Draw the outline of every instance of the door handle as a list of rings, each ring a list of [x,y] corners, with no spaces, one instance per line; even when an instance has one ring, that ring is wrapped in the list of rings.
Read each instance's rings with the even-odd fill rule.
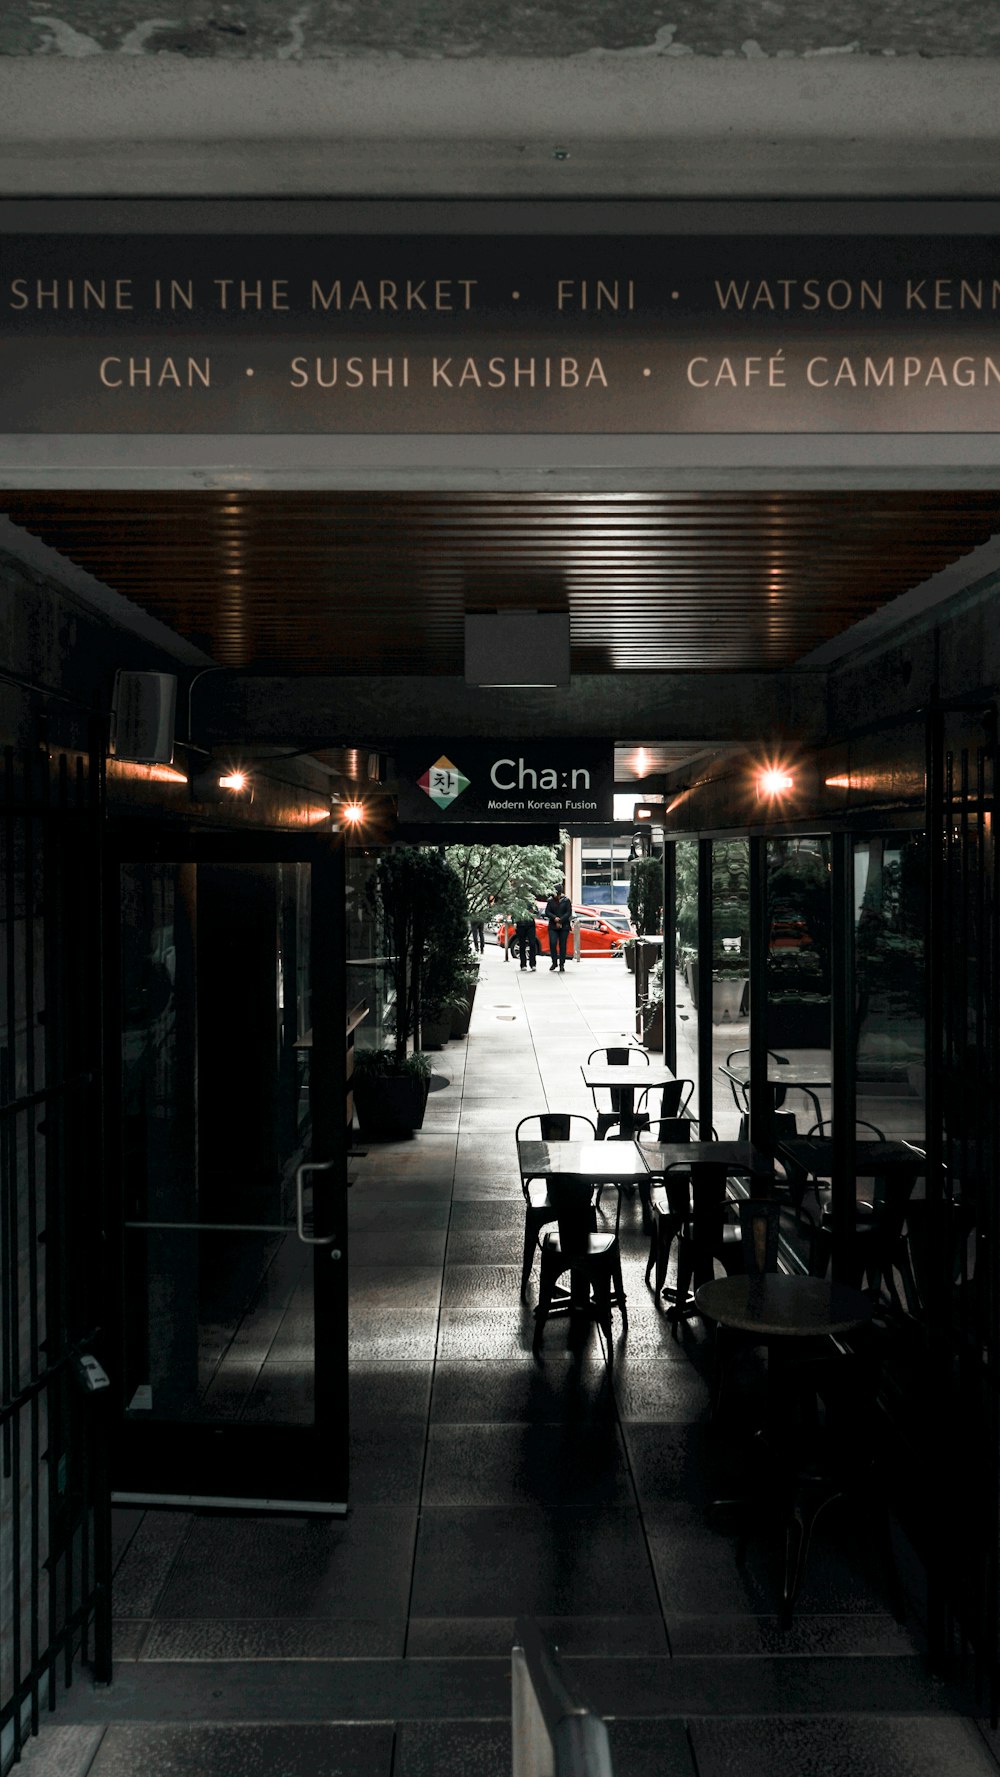
[[[296,1170],[296,1187],[297,1231],[300,1241],[309,1245],[332,1245],[335,1238],[333,1234],[321,1237],[306,1234],[304,1222],[304,1181],[307,1173],[331,1170],[335,1164],[332,1160],[325,1162],[310,1162],[300,1164]]]

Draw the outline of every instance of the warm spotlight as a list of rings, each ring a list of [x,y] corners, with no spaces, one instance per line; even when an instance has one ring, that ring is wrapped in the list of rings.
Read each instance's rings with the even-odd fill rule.
[[[246,773],[238,770],[219,776],[218,782],[221,789],[225,789],[237,794],[245,791],[248,781]]]
[[[344,824],[350,826],[358,826],[365,818],[365,808],[363,802],[356,800],[351,800],[344,804],[340,811]]]
[[[759,772],[757,779],[757,791],[759,797],[774,798],[786,795],[794,789],[794,777],[785,769],[779,766],[770,766]]]

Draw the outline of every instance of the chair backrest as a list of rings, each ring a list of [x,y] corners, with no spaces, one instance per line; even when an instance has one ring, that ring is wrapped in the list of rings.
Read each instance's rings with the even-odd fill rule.
[[[687,1110],[694,1093],[694,1080],[679,1078],[665,1084],[662,1088],[646,1087],[641,1093],[636,1104],[636,1110],[650,1109],[650,1101],[655,1099],[656,1092],[660,1092],[660,1099],[658,1115],[662,1118],[674,1118],[682,1116]]]
[[[547,1182],[547,1193],[557,1220],[561,1253],[566,1259],[587,1253],[589,1236],[594,1230],[593,1187],[590,1182],[571,1174],[551,1174]]]
[[[738,1086],[736,1081],[730,1080],[733,1096],[738,1108],[745,1110],[749,1110],[749,1080]],[[773,1109],[777,1109],[784,1103],[787,1093],[787,1087],[771,1084]],[[734,1061],[745,1057],[749,1066],[750,1048],[741,1048],[727,1054],[726,1066],[731,1067]],[[776,1052],[767,1050],[768,1059],[778,1065],[790,1066],[788,1058]]]
[[[855,1136],[869,1137],[882,1141],[886,1139],[883,1131],[869,1121],[862,1119],[855,1119]],[[834,1119],[828,1117],[813,1125],[808,1131],[808,1135],[824,1137],[829,1131],[832,1135],[834,1124]]]
[[[752,1198],[740,1199],[738,1206],[745,1274],[749,1277],[757,1277],[777,1271],[779,1231],[780,1203],[773,1198]],[[760,1180],[755,1180],[755,1187],[759,1189]]]
[[[692,1119],[682,1116],[671,1116],[652,1120],[647,1130],[640,1131],[638,1139],[641,1145],[649,1145],[653,1143],[669,1144],[690,1141],[694,1127]]]
[[[691,1169],[687,1163],[673,1162],[664,1170],[663,1181],[671,1216],[681,1216],[685,1221],[691,1216]]]
[[[644,1065],[649,1066],[649,1056],[645,1049],[631,1045],[599,1048],[591,1052],[588,1058],[588,1065],[594,1061],[599,1060],[613,1066],[621,1065],[632,1066],[638,1057]]]
[[[546,1111],[542,1113],[533,1113],[521,1119],[516,1127],[515,1140],[536,1139],[542,1141],[580,1141],[596,1139],[596,1127],[593,1121],[582,1114]],[[527,1125],[536,1125],[537,1128],[527,1129]]]

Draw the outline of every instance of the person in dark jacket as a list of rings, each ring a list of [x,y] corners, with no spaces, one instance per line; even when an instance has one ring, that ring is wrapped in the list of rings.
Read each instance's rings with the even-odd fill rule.
[[[520,967],[523,971],[528,966],[532,972],[536,969],[537,939],[535,920],[533,915],[516,919],[515,936],[520,958]]]
[[[558,968],[560,972],[564,971],[572,917],[572,905],[562,887],[550,896],[545,907],[545,917],[548,923],[550,963],[550,972]]]

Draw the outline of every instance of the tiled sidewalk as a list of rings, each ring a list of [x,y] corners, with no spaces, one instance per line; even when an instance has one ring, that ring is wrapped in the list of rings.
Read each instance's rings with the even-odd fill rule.
[[[578,1353],[567,1349],[567,1321],[549,1322],[541,1362],[531,1359],[532,1315],[517,1299],[523,1210],[512,1136],[517,1119],[541,1108],[589,1111],[579,1069],[590,1049],[630,1031],[630,981],[620,964],[602,959],[526,975],[488,948],[469,1041],[449,1045],[434,1064],[449,1085],[431,1093],[424,1129],[413,1142],[368,1150],[351,1189],[352,1509],[346,1523],[119,1512],[117,1678],[109,1694],[76,1687],[60,1705],[60,1743],[33,1751],[34,1773],[169,1776],[419,1777],[424,1773],[509,1773],[509,1652],[515,1615],[537,1614],[563,1650],[578,1689],[608,1717],[618,1777],[997,1777],[987,1740],[944,1686],[926,1676],[917,1636],[893,1622],[866,1561],[863,1528],[833,1511],[818,1531],[793,1629],[782,1635],[774,1612],[780,1552],[768,1536],[752,1542],[746,1568],[736,1568],[732,1538],[706,1526],[704,1504],[738,1484],[743,1445],[708,1426],[705,1336],[697,1320],[675,1341],[643,1282],[645,1252],[634,1199],[621,1218],[630,1323],[609,1372],[594,1328]]]

